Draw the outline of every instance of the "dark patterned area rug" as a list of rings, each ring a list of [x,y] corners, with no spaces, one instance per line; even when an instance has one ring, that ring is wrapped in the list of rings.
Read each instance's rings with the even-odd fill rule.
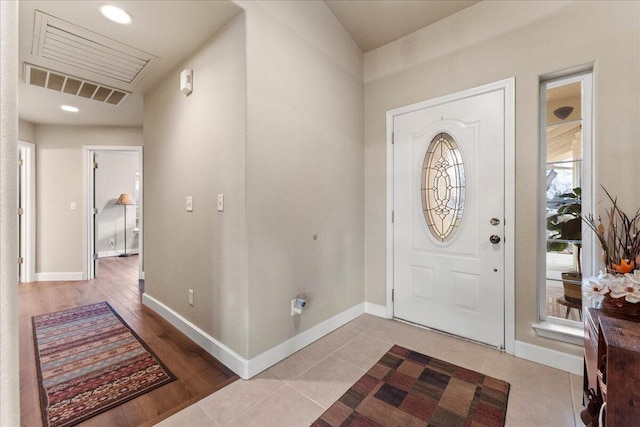
[[[418,353],[396,345],[317,420],[313,423],[312,427],[359,426],[406,426],[461,427],[504,426],[510,385],[506,382]]]
[[[172,381],[176,378],[106,302],[94,304],[49,314],[32,317],[35,340],[35,351],[44,426],[70,426],[76,424]]]

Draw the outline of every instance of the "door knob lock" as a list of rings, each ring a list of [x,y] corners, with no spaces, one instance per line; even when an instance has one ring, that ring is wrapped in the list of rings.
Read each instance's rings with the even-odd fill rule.
[[[500,224],[500,220],[499,219],[494,217],[495,218],[491,218],[490,223],[492,225],[496,226]]]
[[[491,243],[496,244],[500,242],[501,240],[501,238],[497,235],[491,235],[489,239]]]

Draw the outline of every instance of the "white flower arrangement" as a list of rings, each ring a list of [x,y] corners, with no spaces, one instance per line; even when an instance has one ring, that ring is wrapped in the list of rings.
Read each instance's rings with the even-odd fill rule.
[[[607,295],[612,299],[620,301],[620,306],[625,301],[634,304],[640,303],[640,269],[629,273],[616,275],[600,272],[598,276],[584,279],[583,284],[583,293],[586,298],[600,303]]]

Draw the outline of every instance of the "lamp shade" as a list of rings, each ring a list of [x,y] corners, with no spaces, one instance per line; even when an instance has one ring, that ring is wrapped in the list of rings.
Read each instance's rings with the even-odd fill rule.
[[[117,205],[134,205],[135,203],[128,194],[124,193],[123,195],[122,193],[115,203]]]

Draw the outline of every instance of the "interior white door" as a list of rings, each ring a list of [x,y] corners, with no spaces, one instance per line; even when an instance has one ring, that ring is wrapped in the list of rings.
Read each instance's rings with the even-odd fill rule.
[[[393,173],[394,247],[394,317],[499,347],[504,347],[504,281],[504,227],[505,193],[504,171],[505,113],[504,94],[502,90],[492,90],[459,98],[453,96],[442,102],[430,104],[394,117]]]
[[[26,187],[26,169],[25,165],[26,149],[22,147],[18,147],[18,231],[18,282],[22,283],[26,281],[25,259],[27,258],[26,251],[26,224],[24,212],[26,205],[26,198],[27,194]]]

